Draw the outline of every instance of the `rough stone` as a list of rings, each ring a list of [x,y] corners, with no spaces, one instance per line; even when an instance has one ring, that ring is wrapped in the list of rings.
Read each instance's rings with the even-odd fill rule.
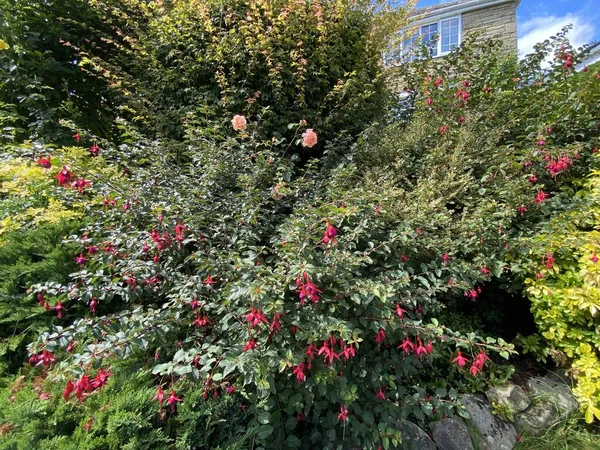
[[[527,381],[526,386],[534,397],[534,401],[541,403],[549,403],[555,406],[558,410],[560,419],[566,419],[578,410],[578,403],[568,386],[563,382],[547,377],[536,377]]]
[[[513,384],[508,384],[503,386],[490,388],[485,394],[490,402],[494,402],[506,405],[516,412],[520,412],[523,411],[529,407],[531,402],[529,398],[525,393],[521,387]]]
[[[434,440],[437,446],[438,450],[472,450],[474,449],[466,424],[461,420],[454,418],[447,418],[440,421],[430,423],[430,427],[432,431]]]
[[[397,448],[404,450],[436,450],[436,446],[427,433],[415,424],[406,420],[400,422],[399,428],[402,434],[402,444]]]
[[[462,401],[471,419],[471,421],[475,427],[488,444],[491,450],[512,450],[517,438],[517,433],[513,425],[504,422],[498,417],[492,414],[492,409],[489,403],[481,396],[468,394],[462,397]]]
[[[515,420],[516,429],[521,433],[525,432],[534,435],[539,434],[547,429],[556,423],[560,421],[560,415],[557,409],[551,404],[547,402],[540,402],[535,404],[525,411],[516,415]]]

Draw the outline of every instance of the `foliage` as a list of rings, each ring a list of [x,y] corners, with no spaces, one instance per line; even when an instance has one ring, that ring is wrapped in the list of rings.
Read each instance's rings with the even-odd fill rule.
[[[598,439],[598,431],[597,427],[586,427],[583,423],[582,418],[577,416],[568,420],[557,423],[540,435],[524,435],[519,443],[516,444],[515,450],[545,450],[549,449],[566,450],[588,450],[597,447]]]
[[[594,416],[600,420],[600,363],[597,354],[600,349],[600,338],[598,333],[600,304],[598,286],[600,279],[598,262],[600,213],[600,172],[594,171],[577,195],[578,200],[572,207],[543,224],[535,236],[523,242],[524,259],[528,262],[527,294],[532,303],[532,309],[541,334],[548,344],[549,351],[559,363],[571,366],[577,382],[574,392],[578,399],[587,421],[591,422]]]

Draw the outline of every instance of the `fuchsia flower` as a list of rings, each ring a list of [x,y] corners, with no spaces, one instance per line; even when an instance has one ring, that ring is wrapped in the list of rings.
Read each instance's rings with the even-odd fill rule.
[[[273,319],[273,320],[269,328],[271,332],[275,333],[276,332],[280,331],[281,327],[281,324],[280,319],[283,315],[283,313],[275,313]]]
[[[338,232],[338,230],[329,222],[328,221],[327,226],[324,235],[321,241],[320,242],[327,244],[331,243],[335,244],[336,242],[336,236]]]
[[[549,197],[547,193],[546,193],[542,190],[540,190],[534,200],[535,203],[542,203],[545,199]]]
[[[312,130],[314,129],[307,129],[302,135],[302,146],[308,148],[310,148],[317,144],[318,139],[317,134]]]
[[[450,258],[448,254],[446,252],[442,257],[443,262],[445,265],[449,262]]]
[[[81,138],[81,137],[77,131],[76,133],[71,136],[78,142],[80,142]]]
[[[32,362],[36,362],[35,366],[47,366],[55,362],[55,356],[50,352],[44,349],[40,355],[32,355],[32,357],[29,362],[32,363]]]
[[[397,316],[401,319],[403,319],[403,316],[407,311],[401,307],[402,306],[398,303],[394,311]]]
[[[226,387],[226,391],[228,395],[232,395],[235,390],[236,390],[235,386],[231,385],[229,385]]]
[[[530,176],[528,180],[531,184],[535,184],[537,181],[537,177],[535,175],[531,175],[533,176]]]
[[[380,328],[376,335],[376,343],[379,345],[384,342],[386,338],[386,334],[384,329],[382,328]]]
[[[470,298],[474,302],[478,295],[478,293],[476,290],[472,289],[469,290],[464,293],[465,297]]]
[[[401,254],[401,261],[403,262],[407,262],[408,260],[408,259],[407,255],[403,254],[402,256]]]
[[[547,142],[543,139],[539,139],[537,143],[538,146],[541,147],[545,145],[546,143]]]
[[[91,382],[93,388],[96,389],[100,388],[107,384],[108,379],[111,375],[112,374],[106,371],[102,368],[100,368],[96,376]]]
[[[411,354],[410,353],[415,350],[415,346],[413,342],[408,338],[410,337],[406,337],[404,341],[396,348],[401,349],[407,354]]]
[[[170,407],[171,409],[171,413],[175,413],[176,409],[176,406],[177,402],[181,402],[182,400],[181,398],[177,397],[175,391],[171,389],[169,397],[167,399],[167,403]]]
[[[317,303],[320,299],[319,295],[321,291],[315,284],[311,282],[307,272],[303,272],[302,277],[298,277],[296,280],[297,291],[299,295],[301,305],[304,305],[306,298],[310,299],[313,303]]]
[[[318,350],[318,355],[324,354],[324,363],[330,362],[328,363],[332,366],[335,359],[340,359],[338,354],[336,354],[332,347],[335,345],[335,339],[332,334],[329,339],[324,341],[322,347]]]
[[[90,299],[89,306],[91,313],[95,315],[96,313],[97,303],[96,299],[94,299],[93,297]]]
[[[435,80],[434,84],[437,86],[439,86],[443,83],[443,79],[440,77],[439,77]]]
[[[305,363],[300,363],[300,364],[293,367],[293,374],[295,375],[296,379],[299,383],[304,382],[306,379],[306,375],[304,371],[305,369]]]
[[[595,252],[592,257],[590,259],[594,264],[598,262],[599,260],[599,259],[596,254]]]
[[[485,266],[481,269],[481,273],[485,275],[489,274],[490,273],[490,269],[486,266]]]
[[[89,376],[84,374],[80,378],[75,384],[75,395],[79,401],[83,401],[85,394],[90,393],[93,389]]]
[[[71,184],[71,188],[74,189],[78,190],[80,193],[84,191],[86,187],[92,186],[91,185],[91,183],[83,178],[81,177],[77,177]]]
[[[244,353],[246,351],[254,350],[257,346],[257,344],[253,337],[246,343],[246,344],[243,348]]]
[[[61,170],[59,172],[56,177],[59,185],[63,186],[67,185],[71,182],[72,174],[68,169],[66,166],[63,166]]]
[[[162,406],[164,399],[164,394],[165,396],[163,389],[159,386],[158,386],[156,395],[152,398],[152,400],[156,400],[158,401],[160,406]]]
[[[208,286],[212,285],[216,283],[212,277],[210,276],[212,275],[207,275],[207,276],[204,281],[202,281],[203,284]]]
[[[545,258],[545,264],[547,268],[547,269],[551,269],[553,266],[555,262],[553,255],[550,253],[548,253]]]
[[[384,393],[382,389],[381,387],[376,395],[376,399],[377,398],[381,400],[385,400],[386,398]]]
[[[517,210],[522,217],[528,209],[524,206],[526,205],[520,205],[517,209]]]
[[[451,363],[455,363],[460,367],[464,367],[468,361],[470,360],[465,357],[462,354],[460,350],[457,351],[457,357],[451,361],[453,362]]]
[[[314,344],[310,343],[305,352],[309,359],[310,360],[314,359],[318,351],[318,349]]]
[[[340,409],[340,413],[338,415],[338,420],[343,421],[347,421],[348,414],[349,414],[348,410],[346,406],[342,406]]]
[[[63,311],[65,311],[65,309],[62,304],[60,300],[56,303],[58,304],[53,308],[57,313],[57,315],[59,319],[62,318],[63,314]]]
[[[90,148],[89,150],[90,154],[93,157],[97,157],[99,154],[100,148],[95,142]]]
[[[352,358],[356,355],[356,350],[353,344],[349,345],[348,345],[343,341],[340,340],[340,344],[342,350],[340,354],[342,356],[347,360],[351,359]]]
[[[201,327],[207,327],[209,323],[209,322],[206,316],[201,316],[198,314],[197,313],[195,320],[191,323],[194,325],[195,325],[200,328]]]
[[[80,255],[74,258],[74,261],[80,266],[81,266],[86,263],[89,259],[84,257],[82,253],[80,253]]]
[[[430,106],[433,104],[433,99],[430,97],[428,97],[426,101],[427,105]]]
[[[190,307],[193,309],[195,309],[202,305],[201,304],[198,300],[197,298],[193,298],[192,302],[190,302]]]
[[[439,133],[441,134],[445,134],[447,130],[447,127],[444,125],[442,125],[439,129]]]
[[[44,158],[42,157],[36,162],[44,168],[47,169],[51,168],[51,161],[49,157]]]
[[[71,394],[74,390],[75,388],[75,384],[70,380],[69,380],[66,385],[62,395],[64,400],[67,402]]]
[[[417,337],[417,345],[415,349],[414,348],[414,352],[420,360],[423,356],[424,356],[428,354],[427,348],[423,345],[420,337]]]
[[[251,328],[252,327],[262,324],[260,323],[268,323],[268,321],[261,311],[261,309],[256,310],[252,307],[250,312],[246,315],[246,319],[250,324]]]

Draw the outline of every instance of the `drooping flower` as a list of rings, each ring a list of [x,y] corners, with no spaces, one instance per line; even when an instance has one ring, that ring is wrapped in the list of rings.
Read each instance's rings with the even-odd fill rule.
[[[376,399],[377,398],[381,400],[385,400],[386,399],[385,394],[382,389],[381,387],[376,395]]]
[[[207,327],[209,323],[209,322],[206,316],[201,316],[198,314],[197,313],[195,320],[191,323],[194,325],[195,325],[200,328],[201,327]]]
[[[308,128],[302,135],[302,146],[306,148],[310,148],[317,144],[318,140],[317,135],[313,130],[314,129]]]
[[[595,252],[592,257],[590,259],[594,264],[598,262],[599,260],[599,259]]]
[[[55,356],[50,352],[44,349],[42,352],[42,354],[37,356],[37,362],[34,366],[41,366],[39,365],[47,366],[55,362]]]
[[[450,258],[450,257],[446,252],[442,257],[443,262],[445,265],[449,262]]]
[[[298,277],[296,280],[297,291],[299,294],[300,302],[303,306],[307,298],[313,302],[313,303],[317,303],[320,299],[319,295],[321,291],[315,284],[311,282],[309,276],[307,272],[303,272],[302,277]]]
[[[260,323],[268,323],[268,321],[260,309],[255,310],[253,306],[250,312],[246,315],[246,319],[250,324],[251,328],[252,327],[262,324]]]
[[[338,420],[343,421],[347,421],[348,414],[349,414],[348,410],[346,406],[342,406],[340,409],[340,413],[338,415]]]
[[[408,311],[404,309],[403,309],[399,303],[398,303],[394,311],[397,316],[401,319],[403,319],[403,315]]]
[[[229,385],[226,387],[226,391],[228,395],[232,395],[236,388],[234,385]]]
[[[428,354],[426,347],[424,346],[423,345],[420,337],[417,337],[417,345],[415,349],[414,350],[415,354],[420,358],[423,356]]]
[[[64,400],[67,402],[71,394],[74,390],[75,388],[75,384],[70,380],[69,380],[66,385],[62,395]]]
[[[56,303],[58,304],[53,308],[57,313],[57,315],[59,319],[62,318],[63,314],[63,311],[65,311],[65,309],[60,300]]]
[[[246,344],[243,348],[244,353],[246,351],[254,350],[257,346],[257,344],[253,337],[246,343]]]
[[[93,389],[89,376],[84,374],[80,378],[75,384],[75,388],[74,392],[79,401],[83,401],[84,397],[84,394],[91,392]]]
[[[45,158],[41,157],[37,162],[39,165],[46,169],[48,169],[52,166],[50,158],[48,157]]]
[[[447,127],[444,125],[442,125],[439,129],[439,133],[441,134],[445,134],[447,130]]]
[[[535,203],[542,203],[547,197],[548,199],[548,194],[546,193],[542,190],[540,190],[534,200]]]
[[[526,205],[520,205],[517,209],[518,213],[522,216],[524,215],[527,210],[528,209],[524,206]]]
[[[80,142],[81,138],[81,137],[77,131],[76,133],[71,136],[78,142]]]
[[[476,376],[480,371],[481,373],[481,368],[480,368],[474,364],[472,364],[470,368],[470,373],[474,376]]]
[[[281,327],[281,324],[280,319],[283,315],[283,313],[275,313],[273,319],[273,320],[269,328],[271,332],[276,332],[280,331]]]
[[[426,101],[427,105],[430,106],[433,104],[433,99],[430,97],[428,97]]]
[[[489,274],[490,273],[490,269],[486,266],[485,266],[481,268],[481,273],[485,275]]]
[[[533,176],[530,176],[528,180],[531,184],[535,184],[537,181],[537,177],[535,175],[531,175]]]
[[[413,342],[408,338],[410,337],[406,337],[404,341],[396,348],[401,349],[407,354],[411,354],[410,353],[415,350],[415,346]]]
[[[330,365],[333,365],[334,360],[337,359],[339,360],[339,355],[334,351],[333,346],[335,342],[335,338],[331,335],[330,339],[324,341],[322,346],[319,350],[318,355],[324,354],[324,363],[329,362]]]
[[[553,255],[550,253],[549,253],[544,257],[546,267],[550,270],[553,266],[555,262]]]
[[[171,389],[169,397],[167,399],[167,403],[170,407],[171,409],[171,413],[175,413],[176,409],[176,406],[177,402],[181,402],[182,400],[181,398],[177,397],[175,391]]]
[[[318,349],[314,344],[310,343],[305,352],[305,353],[309,358],[309,360],[314,359],[314,358],[318,351]]]
[[[99,154],[100,148],[95,142],[90,148],[89,150],[90,154],[93,157],[97,157]]]
[[[160,385],[158,386],[156,395],[152,398],[152,400],[156,400],[158,401],[160,406],[162,406],[164,399],[164,392]]]
[[[457,351],[457,357],[451,361],[453,362],[451,363],[455,363],[460,367],[464,367],[468,361],[470,360],[465,357],[462,354],[460,350]]]
[[[293,374],[295,375],[296,379],[299,383],[304,382],[306,379],[306,375],[304,371],[305,369],[305,363],[300,363],[300,364],[293,367]]]
[[[322,239],[320,242],[322,242],[326,244],[332,243],[336,243],[336,238],[338,231],[329,221],[328,223]]]
[[[95,315],[96,313],[97,304],[97,300],[93,297],[90,299],[89,306],[91,313]]]
[[[86,189],[84,188],[91,186],[91,183],[83,178],[81,177],[77,177],[71,184],[71,188],[74,189],[79,190],[77,191],[82,192]]]
[[[96,376],[91,382],[93,388],[96,389],[100,388],[106,384],[111,374],[110,372],[106,371],[102,368],[100,368]]]
[[[475,365],[481,369],[483,368],[486,361],[490,361],[490,359],[485,353],[482,349],[480,351],[475,358],[474,362],[474,366]]]
[[[207,277],[201,282],[205,285],[209,285],[208,286],[212,285],[216,283],[212,277],[210,276],[212,275],[207,275]]]
[[[235,114],[231,121],[233,128],[236,131],[245,131],[247,127],[247,122],[245,116]]]
[[[74,260],[79,266],[81,266],[86,263],[89,259],[84,257],[82,253],[80,253],[80,255],[75,257]]]
[[[384,328],[380,328],[376,335],[376,341],[377,345],[379,345],[383,342],[385,341],[386,337],[385,329]]]
[[[72,176],[72,174],[68,169],[66,166],[63,166],[61,170],[59,172],[56,177],[59,185],[64,186],[70,184]]]
[[[341,348],[342,350],[340,354],[342,356],[347,360],[351,359],[352,358],[356,355],[356,349],[353,344],[348,345],[343,341],[341,341]]]

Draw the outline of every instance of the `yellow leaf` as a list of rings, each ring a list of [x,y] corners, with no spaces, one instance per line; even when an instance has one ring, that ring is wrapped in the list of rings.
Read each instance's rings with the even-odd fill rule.
[[[10,48],[10,47],[4,40],[0,39],[0,50],[6,50]]]

